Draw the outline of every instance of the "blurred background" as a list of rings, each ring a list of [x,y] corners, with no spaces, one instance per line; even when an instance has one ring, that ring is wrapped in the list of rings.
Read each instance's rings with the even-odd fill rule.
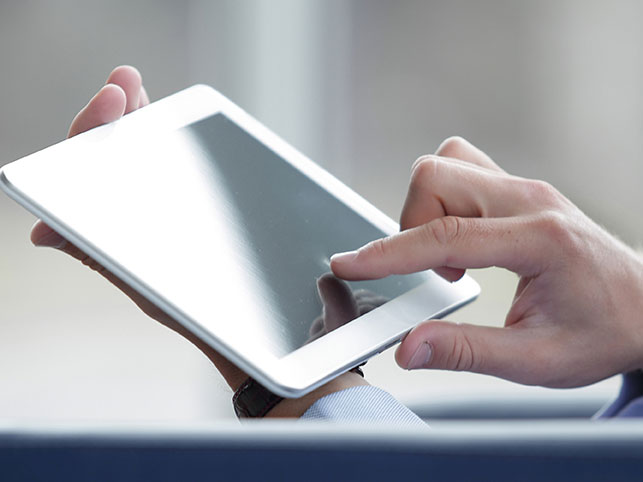
[[[152,101],[195,83],[209,83],[395,219],[404,199],[411,163],[421,154],[432,152],[446,136],[462,135],[481,147],[511,173],[548,180],[604,226],[636,246],[643,237],[640,207],[643,203],[641,148],[643,128],[643,31],[640,27],[643,4],[634,0],[458,1],[309,0],[161,1],[0,1],[0,165],[64,139],[70,120],[102,84],[112,68],[125,62],[139,67]],[[209,362],[187,342],[142,315],[129,300],[88,269],[54,251],[32,248],[27,237],[34,218],[4,195],[0,200],[0,419],[88,419],[138,421],[213,420],[232,417],[229,390]],[[613,394],[619,383],[615,378],[581,390],[550,390],[521,386],[484,376],[439,372],[409,373],[396,368],[390,350],[368,363],[367,378],[428,415],[457,415],[458,407],[478,407],[501,400],[508,411],[536,404],[542,407],[599,406]],[[454,320],[501,325],[515,289],[515,276],[492,268],[472,273],[484,288],[480,301],[450,317]]]

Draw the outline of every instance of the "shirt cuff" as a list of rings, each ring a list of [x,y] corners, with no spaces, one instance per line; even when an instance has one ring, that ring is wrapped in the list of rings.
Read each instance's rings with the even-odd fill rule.
[[[318,400],[301,416],[300,420],[319,420],[345,422],[384,422],[409,425],[427,426],[421,419],[387,392],[375,386],[363,385],[346,389],[324,396]]]

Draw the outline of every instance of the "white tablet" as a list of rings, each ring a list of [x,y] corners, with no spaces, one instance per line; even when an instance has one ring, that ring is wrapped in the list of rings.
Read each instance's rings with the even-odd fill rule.
[[[329,270],[329,258],[333,253],[354,249],[374,239],[398,231],[397,224],[209,86],[197,85],[144,107],[111,124],[104,125],[2,167],[0,185],[12,197],[275,393],[288,397],[300,396],[397,342],[410,329],[422,320],[443,316],[478,296],[479,287],[469,276],[451,284],[431,272],[389,277],[382,280],[350,283],[351,288],[391,300],[320,337],[319,318],[322,308],[316,280]]]

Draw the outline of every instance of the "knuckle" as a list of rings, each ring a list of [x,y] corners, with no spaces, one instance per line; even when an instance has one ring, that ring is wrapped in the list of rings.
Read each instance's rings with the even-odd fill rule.
[[[430,241],[436,242],[441,245],[449,245],[463,236],[465,231],[465,224],[462,218],[455,216],[445,216],[436,219],[424,225],[426,234]]]
[[[460,371],[477,371],[480,367],[480,359],[476,355],[473,345],[466,332],[460,325],[456,325],[456,330],[450,357],[447,361],[447,365],[451,370]]]
[[[562,212],[553,210],[550,210],[540,215],[539,224],[538,228],[548,242],[555,246],[564,255],[563,258],[568,262],[573,259],[581,258],[585,255],[586,247],[582,230],[578,230],[570,217]]]
[[[436,156],[426,155],[417,159],[412,167],[410,184],[412,188],[424,188],[430,185],[430,183],[437,177],[440,161]]]
[[[442,155],[446,157],[461,158],[463,151],[467,148],[468,143],[463,137],[459,136],[451,136],[444,140],[437,151]]]
[[[390,249],[389,247],[390,245],[387,238],[380,238],[369,243],[365,246],[364,250],[367,256],[372,256],[378,258],[384,257],[388,254]]]
[[[528,198],[532,203],[540,205],[552,205],[557,203],[560,198],[560,194],[550,183],[539,180],[528,180],[526,183],[525,189]]]
[[[413,163],[411,167],[411,170],[413,173],[419,164],[420,164],[431,157],[431,155],[429,154],[424,154],[417,158]]]
[[[571,232],[567,216],[558,211],[553,210],[549,210],[540,214],[538,222],[538,228],[546,237],[548,239],[564,246],[571,240]]]

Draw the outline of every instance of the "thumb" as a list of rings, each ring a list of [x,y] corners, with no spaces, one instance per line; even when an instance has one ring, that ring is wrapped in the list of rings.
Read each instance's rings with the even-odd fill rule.
[[[410,370],[422,368],[477,372],[511,379],[522,378],[519,373],[520,368],[517,364],[521,360],[525,350],[523,332],[519,329],[490,327],[455,323],[444,321],[428,321],[419,325],[408,334],[398,348],[396,354],[396,361],[402,367]]]

